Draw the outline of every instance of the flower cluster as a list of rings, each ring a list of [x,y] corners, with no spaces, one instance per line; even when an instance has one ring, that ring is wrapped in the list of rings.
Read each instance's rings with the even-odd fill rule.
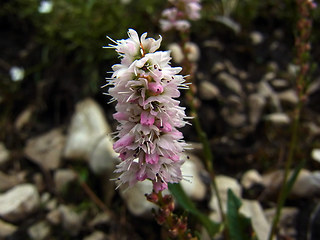
[[[169,0],[173,5],[173,7],[166,9],[162,12],[162,18],[160,21],[160,26],[163,31],[167,31],[173,29],[184,32],[190,28],[190,22],[187,20],[198,20],[200,17],[200,11],[201,9],[200,0]]]
[[[130,38],[116,41],[114,45],[108,45],[117,51],[121,59],[121,63],[114,65],[112,77],[108,80],[108,84],[114,86],[109,89],[109,94],[117,101],[116,112],[113,116],[120,124],[117,129],[117,140],[112,147],[119,155],[121,162],[114,171],[121,174],[117,180],[119,185],[126,184],[130,187],[138,181],[148,179],[152,181],[154,191],[158,192],[167,188],[167,182],[174,183],[181,181],[182,177],[180,168],[183,162],[180,155],[186,145],[182,133],[176,129],[186,125],[184,108],[179,106],[179,101],[174,99],[180,96],[179,88],[187,88],[182,75],[176,75],[183,69],[170,66],[170,51],[155,51],[160,47],[161,37],[157,40],[150,38],[146,38],[146,32],[140,38],[135,30],[129,29],[128,34]]]

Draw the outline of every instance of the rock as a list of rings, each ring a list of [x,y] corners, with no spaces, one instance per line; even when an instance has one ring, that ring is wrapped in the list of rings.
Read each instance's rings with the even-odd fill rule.
[[[225,60],[224,62],[227,69],[229,73],[233,75],[237,75],[238,74],[238,70],[234,67],[233,63],[229,60]]]
[[[263,184],[263,179],[262,177],[257,170],[253,169],[251,169],[244,173],[241,180],[241,184],[244,188],[248,189],[252,187],[257,184]]]
[[[278,96],[281,102],[282,102],[291,106],[293,106],[297,105],[299,100],[298,97],[297,92],[295,90],[291,89],[284,91],[278,94]]]
[[[279,231],[279,235],[285,237],[285,239],[297,239],[297,236],[296,223],[299,211],[297,208],[291,207],[283,207],[282,209],[280,218],[278,226]],[[265,210],[265,215],[269,223],[271,224],[275,214],[276,210],[275,208],[271,208],[273,209],[269,209]]]
[[[28,107],[20,113],[15,121],[14,126],[17,131],[20,131],[25,126],[29,124],[34,112],[35,112],[35,108],[34,106],[30,106]]]
[[[56,129],[37,137],[28,140],[25,150],[24,150],[27,157],[34,162],[46,170],[51,170],[55,169],[59,167],[61,163],[61,155],[63,147],[64,147],[65,139],[62,133],[61,129]]]
[[[242,193],[242,190],[240,185],[236,179],[226,176],[220,175],[215,177],[217,178],[215,179],[221,200],[223,210],[226,212],[227,198],[228,194],[227,193],[229,189],[238,197],[240,197]],[[220,209],[219,209],[217,197],[214,191],[213,190],[213,194],[210,200],[209,205],[210,209],[214,210],[215,214],[211,216],[214,220],[220,222],[221,220],[221,216]]]
[[[269,233],[271,228],[270,223],[268,222],[263,210],[259,202],[258,201],[242,200],[242,204],[240,208],[240,213],[247,217],[251,219],[252,226],[257,236],[257,239],[262,240],[268,240]]]
[[[71,125],[69,129],[66,144],[64,151],[63,156],[71,160],[89,160],[92,152],[101,141],[107,134],[111,133],[111,129],[105,119],[103,111],[97,103],[91,99],[86,99],[76,105],[76,111],[73,116],[71,121]]]
[[[7,150],[5,146],[1,141],[0,143],[0,167],[1,167],[6,164],[9,160],[10,154],[8,150]]]
[[[45,188],[46,187],[45,184],[43,177],[43,175],[42,174],[38,172],[39,173],[35,173],[33,176],[33,181],[35,185],[37,188],[38,192],[42,192]]]
[[[275,79],[276,75],[276,73],[272,71],[268,72],[262,77],[262,82],[265,82],[270,81],[274,79]]]
[[[61,223],[61,214],[60,210],[56,208],[57,209],[54,209],[47,213],[46,218],[46,219],[49,223],[53,225],[57,225]]]
[[[171,51],[171,55],[173,59],[173,61],[178,64],[179,64],[183,61],[184,57],[183,51],[182,50],[179,44],[175,43],[173,43],[168,45],[168,51],[169,49]]]
[[[104,173],[109,173],[114,171],[116,163],[117,165],[119,161],[118,155],[113,149],[113,141],[110,135],[105,135],[97,144],[95,148],[93,149],[89,159],[89,165],[91,170],[96,174],[100,175]]]
[[[276,90],[282,90],[290,87],[290,85],[288,81],[289,80],[283,79],[282,79],[276,78],[278,79],[274,79],[270,81],[272,87]]]
[[[268,61],[267,68],[268,72],[274,72],[272,73],[278,72],[279,68],[279,67],[278,63],[274,61],[270,61],[269,63]]]
[[[84,218],[84,213],[78,214],[80,213],[75,212],[71,207],[64,205],[60,205],[58,209],[60,213],[61,221],[63,228],[69,232],[72,236],[74,236],[78,234],[81,228]]]
[[[234,127],[238,127],[243,126],[246,121],[246,116],[244,113],[244,106],[241,98],[237,96],[233,95],[227,98],[224,108],[221,110],[221,114],[226,122],[231,126]]]
[[[261,44],[264,40],[264,38],[262,34],[263,33],[257,32],[259,31],[255,31],[250,33],[250,38],[253,45],[257,45]]]
[[[221,62],[216,62],[213,66],[211,70],[212,73],[216,73],[224,71],[226,68],[225,64]]]
[[[273,113],[266,115],[264,119],[269,122],[277,126],[281,126],[290,124],[291,121],[289,117],[285,113],[281,113],[280,112],[276,113]]]
[[[191,177],[190,178],[190,182],[185,180],[186,181],[181,181],[181,185],[187,195],[191,198],[195,200],[203,200],[205,196],[206,192],[206,188],[200,177],[200,172],[205,170],[204,169],[200,160],[198,157],[192,154],[188,153],[188,159],[185,155],[186,160],[182,167],[181,166],[182,174],[185,179],[189,179],[188,177]]]
[[[192,42],[186,42],[184,46],[185,50],[187,53],[187,59],[191,62],[197,62],[199,60],[200,56],[200,50],[197,44],[196,44]]]
[[[51,229],[47,222],[45,221],[40,221],[30,227],[28,230],[28,234],[31,240],[43,240],[48,239],[51,233]]]
[[[76,175],[73,170],[67,169],[59,169],[55,171],[54,176],[55,189],[57,193],[61,193],[69,183],[76,180]]]
[[[21,183],[25,182],[25,178],[27,173],[25,172],[19,172],[17,173],[12,175],[8,175],[0,171],[0,192],[3,192]]]
[[[100,231],[96,231],[94,232],[88,236],[84,237],[83,240],[106,240],[108,239],[105,233],[104,233]]]
[[[268,99],[270,99],[272,105],[276,110],[276,111],[280,112],[282,110],[279,98],[278,97],[273,90],[269,84],[265,81],[261,81],[258,86],[258,94],[259,94],[265,98]]]
[[[249,119],[250,123],[254,126],[256,126],[259,121],[260,121],[266,102],[265,98],[259,94],[251,94],[248,98],[249,115]]]
[[[17,228],[18,227],[14,225],[6,222],[0,219],[0,239],[5,239],[9,237],[16,232]]]
[[[320,163],[320,149],[313,149],[311,153],[311,155],[312,159]]]
[[[204,81],[200,83],[199,91],[200,97],[200,98],[204,100],[211,100],[215,99],[220,96],[220,90],[213,84],[208,81]]]
[[[95,228],[95,227],[100,225],[104,225],[108,224],[111,220],[111,216],[105,212],[102,212],[95,216],[95,217],[91,222],[90,220],[89,225],[91,228]]]
[[[137,182],[133,187],[125,189],[120,187],[120,194],[122,198],[125,202],[128,209],[133,215],[138,216],[146,215],[151,213],[151,209],[156,207],[157,206],[150,202],[146,200],[145,194],[148,194],[152,192],[152,182],[150,181],[144,181],[142,182]]]
[[[22,184],[16,186],[5,193],[0,195],[0,217],[8,221],[18,221],[27,218],[29,214],[30,214],[37,210],[40,204],[39,194],[35,186],[31,184]]]
[[[221,72],[217,77],[218,80],[222,83],[229,89],[235,93],[239,95],[242,95],[242,88],[240,82],[236,78],[229,74],[224,72]]]

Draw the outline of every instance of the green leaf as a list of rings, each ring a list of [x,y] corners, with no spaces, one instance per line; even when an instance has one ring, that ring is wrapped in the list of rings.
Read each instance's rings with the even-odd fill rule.
[[[239,210],[242,204],[241,202],[229,188],[228,192],[227,211],[227,215],[226,215],[229,234],[231,240],[251,240],[254,235],[253,232],[251,225],[251,220],[248,218],[239,213]]]
[[[197,209],[195,205],[192,201],[185,193],[180,184],[167,184],[169,185],[169,189],[172,194],[175,198],[181,207],[185,209],[185,210],[193,215],[197,218],[206,229],[210,236],[211,237],[212,237],[217,233],[220,231],[220,226],[221,224],[216,223],[211,220],[204,214]]]

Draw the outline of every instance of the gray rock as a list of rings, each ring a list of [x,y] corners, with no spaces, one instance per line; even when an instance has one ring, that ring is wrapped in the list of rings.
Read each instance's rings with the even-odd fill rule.
[[[3,192],[15,186],[24,182],[25,182],[25,178],[27,173],[25,172],[19,172],[15,174],[11,175],[8,175],[0,171],[0,192]]]
[[[314,149],[313,149],[311,153],[311,155],[312,159],[320,163],[320,149],[318,148]]]
[[[89,160],[92,152],[105,136],[111,132],[111,130],[105,118],[102,110],[96,102],[91,99],[86,99],[76,105],[76,111],[73,116],[71,121],[71,125],[69,129],[65,148],[63,156],[71,160]]]
[[[237,79],[231,75],[227,73],[223,72],[216,77],[222,83],[229,89],[235,93],[239,95],[242,95],[242,87],[238,79]]]
[[[269,122],[277,126],[288,125],[291,121],[287,114],[278,112],[279,113],[273,113],[266,115],[264,119]]]
[[[265,98],[259,94],[251,94],[248,98],[249,115],[249,119],[250,123],[254,126],[260,121],[266,102]]]
[[[212,73],[217,73],[225,70],[226,68],[225,64],[221,62],[216,62],[213,66],[211,70]]]
[[[271,81],[270,82],[273,88],[277,90],[285,89],[289,87],[290,87],[289,81],[285,79],[281,79],[277,78],[278,79],[274,79]]]
[[[49,223],[53,225],[57,225],[61,223],[61,214],[60,209],[56,208],[47,213],[46,218],[46,219]]]
[[[111,217],[110,214],[106,213],[107,212],[103,212],[98,214],[97,214],[93,220],[89,222],[89,226],[92,228],[97,227],[95,226],[103,224],[107,224],[111,221]]]
[[[10,223],[8,223],[0,219],[0,239],[4,239],[11,236],[12,234],[16,232],[17,228],[18,227]]]
[[[69,183],[76,180],[76,175],[73,170],[67,169],[59,169],[55,171],[54,176],[55,189],[57,193],[61,193]]]
[[[40,221],[32,225],[28,230],[28,234],[31,240],[44,240],[48,238],[51,233],[51,229],[47,222],[45,221]]]
[[[56,129],[37,137],[28,140],[25,150],[25,153],[28,158],[46,170],[52,170],[58,168],[61,163],[61,155],[63,147],[64,147],[65,139],[62,133],[61,129]]]
[[[104,233],[100,231],[96,231],[94,232],[88,236],[84,237],[84,239],[82,240],[106,240],[108,239],[105,233]]]
[[[285,103],[283,104],[289,104],[287,105],[293,106],[297,105],[299,100],[298,97],[297,92],[295,90],[291,89],[284,91],[280,93],[278,93],[278,96],[281,102]]]
[[[241,179],[241,184],[244,188],[248,189],[255,185],[256,184],[262,184],[263,182],[263,181],[262,177],[257,170],[253,169],[246,171],[243,175]]]
[[[69,232],[73,236],[78,234],[81,228],[85,215],[84,213],[78,213],[71,208],[71,207],[64,205],[60,205],[58,209],[60,213],[60,217],[63,228]]]
[[[264,40],[264,36],[262,35],[263,34],[257,31],[255,31],[250,33],[250,38],[253,45],[257,45],[261,44]]]
[[[185,180],[181,181],[181,185],[187,195],[191,198],[195,200],[203,200],[205,196],[206,192],[206,188],[204,183],[203,182],[200,177],[200,173],[204,171],[204,168],[200,159],[196,156],[190,153],[187,153],[188,157],[183,155],[183,159],[186,159],[185,163],[183,164],[181,168],[182,174],[184,176]]]
[[[8,150],[7,150],[5,146],[1,141],[0,144],[0,167],[6,164],[9,160],[10,154]]]
[[[0,195],[0,215],[4,220],[11,221],[18,221],[27,218],[29,214],[34,212],[39,208],[40,202],[39,194],[35,186],[31,184],[22,184],[16,186],[5,193]]]
[[[238,74],[238,70],[234,67],[233,63],[229,60],[225,60],[224,62],[227,69],[229,73],[233,75],[237,75]]]
[[[199,91],[200,97],[200,98],[204,100],[211,100],[215,99],[220,96],[220,90],[213,84],[208,81],[204,81],[200,83]]]

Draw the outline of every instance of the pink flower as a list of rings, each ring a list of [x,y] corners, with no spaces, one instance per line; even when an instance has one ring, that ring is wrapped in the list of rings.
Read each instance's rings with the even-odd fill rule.
[[[180,168],[183,162],[179,157],[186,146],[181,133],[176,129],[186,125],[184,108],[179,106],[179,101],[174,99],[180,96],[179,88],[186,88],[184,77],[178,74],[182,69],[170,66],[170,51],[155,51],[160,47],[161,39],[146,38],[147,34],[143,34],[139,39],[138,34],[132,29],[128,30],[129,39],[114,41],[116,45],[109,45],[119,53],[122,63],[114,65],[112,77],[108,81],[108,85],[114,85],[109,90],[109,94],[113,97],[112,101],[117,101],[116,108],[117,112],[112,116],[118,121],[117,134],[118,139],[114,144],[113,148],[119,155],[121,163],[117,165],[115,172],[120,174],[117,181],[119,185],[124,184],[132,187],[137,181],[152,180],[155,192],[166,189],[169,183],[181,182],[182,176]]]

